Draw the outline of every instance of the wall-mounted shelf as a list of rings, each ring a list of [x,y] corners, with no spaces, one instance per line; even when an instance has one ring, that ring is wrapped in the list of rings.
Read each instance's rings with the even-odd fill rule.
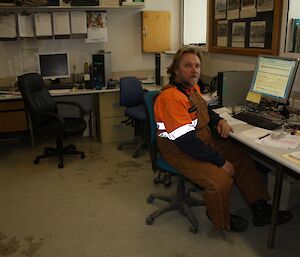
[[[118,9],[142,9],[146,6],[144,4],[140,4],[141,5],[116,6],[23,6],[25,7],[20,6],[12,7],[13,6],[7,7],[0,7],[0,13],[7,12],[13,13],[26,12],[49,12],[70,11],[97,11],[101,10]]]

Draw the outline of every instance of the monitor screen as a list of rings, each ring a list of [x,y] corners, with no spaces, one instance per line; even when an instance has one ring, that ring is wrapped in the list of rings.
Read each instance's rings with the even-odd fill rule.
[[[261,94],[264,98],[272,100],[278,102],[283,103],[287,102],[292,88],[298,65],[298,60],[294,58],[289,58],[274,56],[259,56],[257,62],[251,86],[250,91]]]
[[[46,54],[39,54],[39,64],[40,72],[41,76],[45,79],[51,79],[53,80],[59,78],[65,78],[70,77],[70,73],[69,66],[68,57],[67,53],[48,53]]]

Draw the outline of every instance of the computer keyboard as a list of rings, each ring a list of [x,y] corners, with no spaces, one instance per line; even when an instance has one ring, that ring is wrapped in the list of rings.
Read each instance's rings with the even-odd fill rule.
[[[49,90],[53,90],[66,89],[71,89],[75,86],[72,84],[53,84],[51,85],[47,85],[47,89]]]
[[[241,113],[234,114],[232,117],[245,122],[254,126],[270,130],[273,130],[277,128],[283,124],[284,122],[279,120],[277,121],[272,121],[262,117],[260,117],[254,114],[252,114],[248,112],[239,112]]]

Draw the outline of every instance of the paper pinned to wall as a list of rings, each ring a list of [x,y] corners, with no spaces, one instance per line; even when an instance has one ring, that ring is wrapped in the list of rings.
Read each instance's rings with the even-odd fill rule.
[[[18,14],[18,18],[19,32],[19,36],[22,37],[27,37],[31,38],[34,37],[34,30],[33,15],[31,14]]]
[[[88,35],[86,41],[87,43],[100,42],[107,42],[108,38],[107,37],[107,15],[105,11],[100,11],[102,12],[87,12],[87,31]]]
[[[54,35],[70,35],[70,26],[69,13],[67,12],[54,12],[53,15],[53,29]]]
[[[34,14],[35,22],[36,36],[39,37],[48,36],[52,36],[52,29],[51,14],[49,13],[36,13]]]
[[[0,15],[0,38],[15,38],[17,37],[16,26],[16,18],[15,14],[7,14],[3,15]]]
[[[86,12],[71,12],[71,26],[72,34],[87,34],[87,25]]]
[[[38,72],[38,48],[22,48],[20,51],[20,55],[22,62],[22,73],[37,72]]]

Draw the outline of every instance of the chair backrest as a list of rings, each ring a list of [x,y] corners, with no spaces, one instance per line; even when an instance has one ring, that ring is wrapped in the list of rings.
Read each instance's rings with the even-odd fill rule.
[[[43,113],[48,112],[57,112],[57,108],[55,102],[52,98],[45,85],[44,81],[40,74],[36,73],[28,73],[18,77],[18,86],[21,93],[27,110],[29,111],[34,128],[36,127],[42,126],[45,121],[43,118]]]
[[[157,127],[154,116],[154,103],[157,96],[159,92],[157,91],[149,91],[144,94],[144,102],[146,109],[146,136],[147,146],[150,156],[153,170],[157,169],[156,168],[157,156],[157,144],[156,139]]]
[[[144,91],[142,87],[141,82],[135,77],[122,77],[120,80],[120,105],[123,106],[130,107],[139,105],[143,103],[143,99]]]
[[[162,156],[159,153],[157,145],[157,138],[156,140],[157,132],[157,127],[154,115],[154,103],[159,91],[149,91],[144,94],[144,104],[146,108],[146,134],[147,146],[150,156],[152,165],[152,169],[155,171],[158,170],[174,174],[180,174],[177,170],[164,160]]]

